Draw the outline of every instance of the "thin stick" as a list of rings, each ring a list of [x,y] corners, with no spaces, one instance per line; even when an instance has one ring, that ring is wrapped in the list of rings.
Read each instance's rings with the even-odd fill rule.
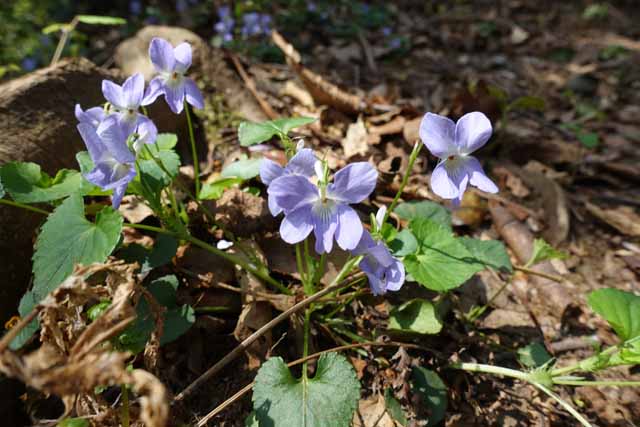
[[[79,21],[78,16],[75,16],[72,21],[67,25],[69,26],[62,29],[62,35],[57,46],[52,59],[50,66],[56,64],[59,60],[61,56],[69,36],[72,31],[74,31]]]
[[[5,199],[0,199],[0,204],[4,204],[9,206],[16,207],[31,211],[37,213],[45,215],[49,215],[50,212],[49,212],[45,210],[21,203]]]
[[[183,400],[192,393],[206,381],[221,370],[242,353],[250,345],[267,332],[283,321],[287,319],[293,314],[297,312],[326,295],[343,287],[342,280],[360,260],[361,256],[354,258],[345,265],[330,285],[311,296],[299,302],[267,323],[241,342],[238,346],[210,368],[188,386],[174,398],[173,403]]]
[[[317,358],[324,354],[346,350],[365,347],[369,346],[374,347],[403,347],[426,350],[425,348],[415,344],[396,342],[368,342],[364,343],[359,343],[340,346],[315,353],[306,357],[301,358],[287,364],[288,368]],[[219,405],[211,411],[204,417],[198,421],[197,427],[203,427],[212,418],[217,415],[229,406],[235,402],[252,389],[256,382],[252,382],[244,387],[232,396]]]
[[[525,267],[521,266],[513,266],[514,269],[530,275],[534,275],[545,278],[549,280],[554,281],[558,283],[563,283],[564,279],[560,276],[555,275],[542,272]]]
[[[226,51],[227,54],[232,61],[235,67],[246,86],[258,103],[263,111],[268,117],[270,119],[276,119],[278,115],[257,91],[255,84],[253,80],[246,72],[244,68],[238,59],[236,55],[229,51]]]

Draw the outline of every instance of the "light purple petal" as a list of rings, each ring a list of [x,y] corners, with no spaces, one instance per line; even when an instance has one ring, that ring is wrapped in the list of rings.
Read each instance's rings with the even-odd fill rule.
[[[344,250],[352,250],[356,248],[363,234],[363,225],[357,213],[352,208],[347,205],[340,205],[337,212],[338,220],[338,226],[336,232],[336,240],[339,246]]]
[[[187,102],[194,107],[198,109],[204,109],[204,100],[201,92],[194,81],[190,78],[186,77],[184,79],[184,90]]]
[[[192,49],[190,43],[183,42],[174,48],[174,55],[176,63],[175,66],[175,71],[181,73],[185,73],[192,63]]]
[[[467,156],[467,161],[465,166],[467,173],[470,177],[469,184],[476,187],[485,192],[490,193],[497,193],[499,190],[495,183],[489,178],[485,174],[481,165],[477,159],[471,156]]]
[[[260,177],[263,183],[268,186],[275,179],[281,176],[284,172],[284,168],[274,161],[270,159],[264,158],[260,166]]]
[[[304,206],[287,214],[283,220],[280,227],[280,233],[283,240],[288,243],[293,244],[301,242],[309,235],[313,228],[313,219],[310,206]]]
[[[326,253],[330,253],[333,247],[334,236],[337,230],[338,223],[336,214],[332,215],[322,216],[315,215],[313,216],[314,222],[315,249],[318,254]]]
[[[283,212],[283,210],[278,204],[275,197],[272,195],[268,195],[268,206],[270,211],[273,216],[276,216]]]
[[[303,148],[296,153],[291,159],[285,168],[286,173],[302,175],[302,176],[311,177],[315,174],[315,163],[318,161],[312,149],[307,148]]]
[[[96,132],[95,128],[91,125],[86,123],[80,123],[76,126],[86,146],[90,156],[94,164],[100,160],[106,148],[103,144]]]
[[[487,116],[480,112],[471,112],[461,117],[456,124],[455,135],[456,144],[462,154],[469,154],[480,148],[490,139],[492,132],[492,126],[490,121]]]
[[[381,205],[383,206],[380,206],[375,216],[376,223],[379,228],[381,228],[383,224],[382,224],[385,217],[387,210],[387,206],[385,205]]]
[[[180,114],[182,111],[184,106],[185,88],[185,84],[171,85],[166,84],[164,88],[165,98],[166,101],[171,110],[176,114]]]
[[[126,185],[122,185],[115,188],[112,197],[112,205],[113,209],[118,209],[124,196],[126,191],[127,185],[125,184]]]
[[[141,103],[144,93],[144,78],[141,73],[137,73],[127,78],[122,87],[124,106],[128,109],[137,110]]]
[[[431,187],[433,192],[440,197],[446,199],[452,199],[457,197],[459,193],[458,191],[458,187],[451,179],[445,166],[446,160],[438,164],[432,173],[431,178]]]
[[[394,264],[389,268],[388,268],[386,276],[387,282],[386,290],[391,291],[396,291],[401,288],[405,281],[405,271],[404,266],[401,261],[395,260]]]
[[[102,89],[103,95],[107,101],[117,108],[126,108],[125,105],[126,105],[122,87],[109,80],[102,80]]]
[[[292,211],[303,205],[311,204],[313,201],[317,200],[319,196],[317,187],[306,178],[298,175],[285,175],[273,180],[269,186],[268,191],[269,196],[274,197],[275,201],[284,211],[287,214]]]
[[[421,140],[433,155],[439,158],[447,158],[449,155],[457,153],[457,148],[455,144],[455,134],[456,124],[448,118],[443,116],[431,113],[426,113],[420,124],[419,133]]]
[[[106,118],[98,127],[96,132],[111,155],[120,163],[131,163],[135,162],[135,157],[126,145],[126,137],[120,124],[116,116],[113,115]]]
[[[134,144],[136,153],[140,149],[143,144],[151,144],[156,141],[158,132],[156,127],[152,120],[145,116],[140,116],[136,130],[138,136]]]
[[[89,124],[95,128],[97,128],[100,123],[105,117],[105,113],[103,107],[93,107],[84,111],[82,109],[80,105],[76,103],[75,110],[75,115],[79,122]]]
[[[368,257],[372,258],[380,265],[385,268],[389,267],[393,264],[395,260],[383,242],[378,241],[375,245],[369,248],[368,253]]]
[[[159,72],[173,72],[175,65],[175,59],[173,46],[167,41],[161,38],[156,37],[151,40],[149,48],[149,55],[154,68]]]
[[[378,174],[374,167],[367,162],[358,162],[350,164],[336,173],[334,177],[334,182],[327,187],[327,196],[338,201],[349,203],[358,203],[364,200],[372,193],[375,188]]]
[[[368,249],[376,245],[376,243],[373,239],[369,231],[363,230],[360,241],[356,247],[350,252],[354,255],[362,255],[368,253]]]
[[[94,167],[94,169],[84,175],[85,179],[89,182],[102,188],[103,187],[108,184],[108,178],[107,174],[110,174],[110,169],[103,166],[105,165],[99,165]]]
[[[164,93],[164,85],[162,77],[156,77],[151,80],[146,90],[143,98],[140,104],[145,106],[150,104],[154,102],[157,98],[159,96]]]

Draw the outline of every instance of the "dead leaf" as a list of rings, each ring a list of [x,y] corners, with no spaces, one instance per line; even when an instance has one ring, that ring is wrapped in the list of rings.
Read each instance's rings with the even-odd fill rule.
[[[633,236],[640,236],[640,217],[630,206],[620,206],[616,208],[610,209],[601,208],[594,204],[586,202],[585,206],[590,213],[599,219],[626,235]]]
[[[369,151],[368,137],[368,133],[361,117],[359,117],[357,121],[348,126],[346,136],[341,142],[344,152],[345,157],[348,159],[356,155],[364,156]]]
[[[295,99],[302,105],[308,108],[315,109],[315,104],[312,96],[306,89],[302,88],[292,81],[287,81],[284,86],[279,95],[285,96],[289,96]]]
[[[153,210],[149,206],[145,204],[143,199],[137,196],[131,195],[126,195],[123,199],[118,211],[122,214],[125,219],[131,223],[139,223],[148,217],[153,215]]]
[[[358,409],[354,415],[353,420],[353,427],[396,427],[396,423],[387,411],[384,398],[381,394],[367,399],[361,399],[358,405]]]
[[[405,126],[406,120],[403,116],[396,116],[394,119],[385,124],[378,126],[371,126],[368,131],[373,134],[384,135],[396,134],[403,132]]]
[[[423,117],[419,117],[405,122],[403,130],[403,136],[405,140],[408,144],[413,145],[419,138],[419,127]]]

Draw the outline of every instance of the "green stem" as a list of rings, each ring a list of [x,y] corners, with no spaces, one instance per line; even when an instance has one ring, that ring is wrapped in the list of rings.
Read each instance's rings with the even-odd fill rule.
[[[31,211],[37,213],[45,215],[49,215],[51,213],[47,211],[42,209],[41,209],[25,204],[5,199],[0,199],[0,204],[4,204],[9,206],[16,207]]]
[[[126,223],[123,225],[133,228],[170,235],[179,239],[188,241],[199,247],[223,258],[230,262],[235,264],[276,288],[281,292],[287,295],[292,295],[291,291],[282,284],[263,271],[247,263],[242,259],[219,249],[201,240],[186,233],[180,233],[153,226],[142,224],[136,224]]]
[[[194,169],[194,173],[195,189],[196,196],[199,196],[200,192],[199,164],[198,159],[195,140],[193,128],[189,106],[185,103],[185,111],[187,119],[189,132],[191,147]]]
[[[548,388],[541,384],[533,382],[532,384],[553,399],[559,404],[585,427],[594,427],[585,418],[570,405]]]
[[[612,346],[597,354],[586,359],[584,359],[576,363],[576,364],[561,368],[554,369],[550,373],[552,377],[562,376],[576,371],[583,370],[583,366],[588,366],[595,362],[603,356],[609,355],[614,353],[619,350],[619,346]]]
[[[315,287],[320,281],[324,273],[326,261],[326,253],[322,253],[317,268],[315,269],[313,277],[311,281],[313,287],[315,290]]]
[[[409,160],[406,171],[403,177],[399,188],[390,206],[386,212],[383,219],[381,226],[385,224],[389,216],[393,211],[398,203],[398,202],[401,197],[406,186],[414,164],[422,147],[422,143],[419,139],[414,145]]]
[[[312,310],[312,305],[305,309],[304,327],[303,350],[303,358],[306,358],[308,356],[309,348],[309,342],[310,326],[311,320],[310,318]],[[306,360],[303,364],[302,371],[303,380],[307,379],[307,363]]]
[[[518,370],[496,366],[483,364],[473,363],[460,363],[450,366],[454,368],[471,372],[485,373],[509,377],[525,381],[530,382],[531,379],[529,374]]]
[[[576,380],[561,380],[553,379],[554,384],[562,385],[577,386],[629,386],[633,387],[640,386],[640,381],[611,380],[596,381]]]
[[[126,384],[122,384],[121,387],[122,402],[121,415],[121,423],[122,427],[129,427],[130,425],[129,402],[129,398],[128,389]]]
[[[297,267],[306,295],[307,288],[307,284],[306,273],[303,267],[302,257],[301,250],[301,245],[302,244],[299,243],[295,244],[296,260]]]

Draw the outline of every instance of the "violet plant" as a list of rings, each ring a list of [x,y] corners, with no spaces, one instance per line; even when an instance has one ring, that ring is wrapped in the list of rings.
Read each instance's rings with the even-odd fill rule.
[[[388,297],[406,286],[421,286],[439,295],[433,300],[418,298],[390,307],[389,329],[416,336],[439,332],[443,327],[440,312],[450,305],[450,293],[486,267],[507,276],[514,270],[503,243],[456,236],[452,229],[449,209],[430,201],[399,203],[423,144],[439,161],[431,175],[431,191],[458,206],[469,184],[492,194],[499,190],[472,154],[490,140],[493,126],[481,112],[468,113],[455,122],[445,117],[427,112],[420,126],[420,140],[415,144],[391,206],[373,209],[371,199],[379,177],[375,167],[367,161],[348,164],[333,173],[325,159],[288,136],[291,130],[314,121],[305,117],[279,119],[262,123],[242,123],[237,131],[243,148],[266,143],[276,136],[288,157],[285,165],[266,158],[245,158],[224,168],[219,179],[200,188],[195,142],[188,104],[203,109],[205,100],[193,80],[185,75],[191,64],[191,48],[186,42],[174,48],[168,41],[154,38],[149,47],[150,60],[159,74],[146,87],[140,73],[130,77],[121,85],[105,80],[102,89],[107,102],[104,107],[75,108],[78,132],[88,151],[77,154],[80,171],[62,170],[52,179],[35,164],[15,162],[0,167],[0,204],[27,209],[47,216],[36,241],[33,288],[23,297],[18,311],[25,318],[70,274],[76,263],[104,262],[112,253],[140,263],[140,276],[172,260],[180,241],[188,242],[229,261],[285,295],[301,293],[307,302],[303,326],[303,357],[308,357],[313,324],[319,324],[346,340],[356,336],[342,315],[351,300],[365,294]],[[349,426],[359,398],[360,386],[352,366],[345,357],[334,353],[320,357],[315,376],[310,378],[305,363],[301,379],[294,378],[281,358],[273,357],[263,364],[256,378],[253,418],[259,423],[280,426]],[[590,294],[589,304],[612,325],[622,342],[568,366],[556,367],[552,358],[523,370],[467,362],[454,363],[447,368],[506,376],[531,383],[558,402],[584,426],[590,426],[589,421],[551,390],[556,385],[640,385],[626,380],[593,381],[574,374],[595,372],[614,366],[640,364],[640,328],[632,321],[640,316],[640,296],[613,290],[601,290]],[[266,188],[269,211],[280,221],[279,238],[294,246],[298,280],[281,283],[244,241],[221,227],[202,201],[219,198],[226,189],[259,177]],[[174,150],[176,135],[160,134],[144,108],[162,95],[173,113],[186,112],[194,161],[194,192],[176,179],[181,160]],[[179,280],[173,275],[154,280],[149,286],[150,294],[170,295],[161,345],[183,334],[195,321],[195,310],[188,306],[179,307],[174,299]],[[138,304],[139,320],[115,339],[116,348],[138,354],[143,349],[154,328],[148,303]],[[192,235],[185,205],[176,198],[175,187],[192,200],[213,228],[220,229],[226,238],[213,245]],[[160,227],[125,222],[118,209],[126,193],[141,196],[160,222]],[[120,246],[123,226],[159,234],[154,248],[140,251]],[[16,349],[28,342],[38,328],[37,319],[22,329],[11,345]],[[538,243],[531,260],[525,267],[558,256],[558,252]],[[92,222],[85,215],[85,197],[101,198],[111,196],[110,206],[90,205],[95,218]],[[325,277],[329,263],[342,256],[338,272],[328,285]],[[382,333],[373,330],[370,336],[358,338],[373,346]],[[89,310],[96,317],[110,302],[103,302]],[[471,325],[483,311],[479,309],[465,317]],[[35,204],[51,204],[52,212]],[[435,424],[441,420],[432,417],[429,422]],[[444,414],[443,407],[433,413]]]

